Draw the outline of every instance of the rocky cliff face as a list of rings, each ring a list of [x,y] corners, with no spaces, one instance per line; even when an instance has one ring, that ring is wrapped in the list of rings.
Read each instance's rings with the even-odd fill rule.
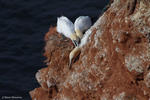
[[[150,100],[150,0],[114,0],[110,7],[97,21],[86,34],[89,34],[88,40],[86,44],[81,48],[81,53],[78,58],[73,64],[70,71],[68,67],[69,55],[70,51],[74,48],[70,40],[62,38],[57,32],[55,28],[50,28],[50,31],[45,35],[45,39],[46,43],[44,56],[48,57],[46,61],[48,67],[39,70],[36,74],[36,78],[41,87],[37,88],[30,92],[32,100]]]

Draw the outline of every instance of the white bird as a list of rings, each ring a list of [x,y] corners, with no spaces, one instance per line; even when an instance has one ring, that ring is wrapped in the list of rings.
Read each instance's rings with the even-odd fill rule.
[[[77,36],[74,29],[74,25],[67,17],[63,16],[59,17],[57,19],[57,32],[64,35],[66,37],[71,39],[75,46],[79,46],[78,45],[80,41],[79,37]]]
[[[80,39],[83,37],[83,33],[88,29],[90,28],[92,24],[91,19],[89,16],[81,16],[77,18],[74,23],[74,26],[76,34]]]

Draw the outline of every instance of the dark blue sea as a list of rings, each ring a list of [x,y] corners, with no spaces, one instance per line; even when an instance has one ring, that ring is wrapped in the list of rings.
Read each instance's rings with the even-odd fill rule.
[[[31,100],[30,96],[29,95],[29,91],[33,90],[35,88],[39,87],[39,85],[36,80],[35,77],[35,73],[40,69],[46,67],[46,66],[43,61],[46,59],[43,57],[44,40],[44,36],[46,32],[48,32],[50,26],[52,25],[56,25],[56,21],[57,17],[62,15],[66,16],[73,21],[79,16],[83,15],[87,15],[91,17],[92,17],[93,23],[97,20],[102,12],[102,10],[109,0],[53,0],[0,0],[0,100]],[[3,96],[5,96],[12,97],[10,96],[23,97],[20,99],[6,98]]]

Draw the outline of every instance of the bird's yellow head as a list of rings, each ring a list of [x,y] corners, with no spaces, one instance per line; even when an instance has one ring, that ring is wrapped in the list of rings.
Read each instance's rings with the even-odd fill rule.
[[[81,39],[83,36],[83,34],[80,30],[76,29],[75,31],[77,36]]]
[[[75,46],[79,46],[80,40],[80,39],[74,32],[73,35],[72,33],[70,37]]]
[[[72,64],[76,58],[80,55],[81,51],[81,48],[80,47],[76,47],[70,52],[69,57],[69,69],[70,69]]]

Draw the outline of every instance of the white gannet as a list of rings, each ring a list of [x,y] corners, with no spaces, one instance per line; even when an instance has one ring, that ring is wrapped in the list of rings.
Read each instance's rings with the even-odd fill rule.
[[[91,19],[89,16],[81,16],[79,17],[75,20],[74,25],[75,31],[77,36],[80,37],[80,40],[83,36],[83,32],[84,32],[91,27],[92,24]]]
[[[57,19],[57,32],[64,35],[66,37],[71,39],[75,46],[79,46],[78,45],[80,41],[79,37],[77,36],[74,29],[74,25],[67,17],[63,16],[59,17]]]

